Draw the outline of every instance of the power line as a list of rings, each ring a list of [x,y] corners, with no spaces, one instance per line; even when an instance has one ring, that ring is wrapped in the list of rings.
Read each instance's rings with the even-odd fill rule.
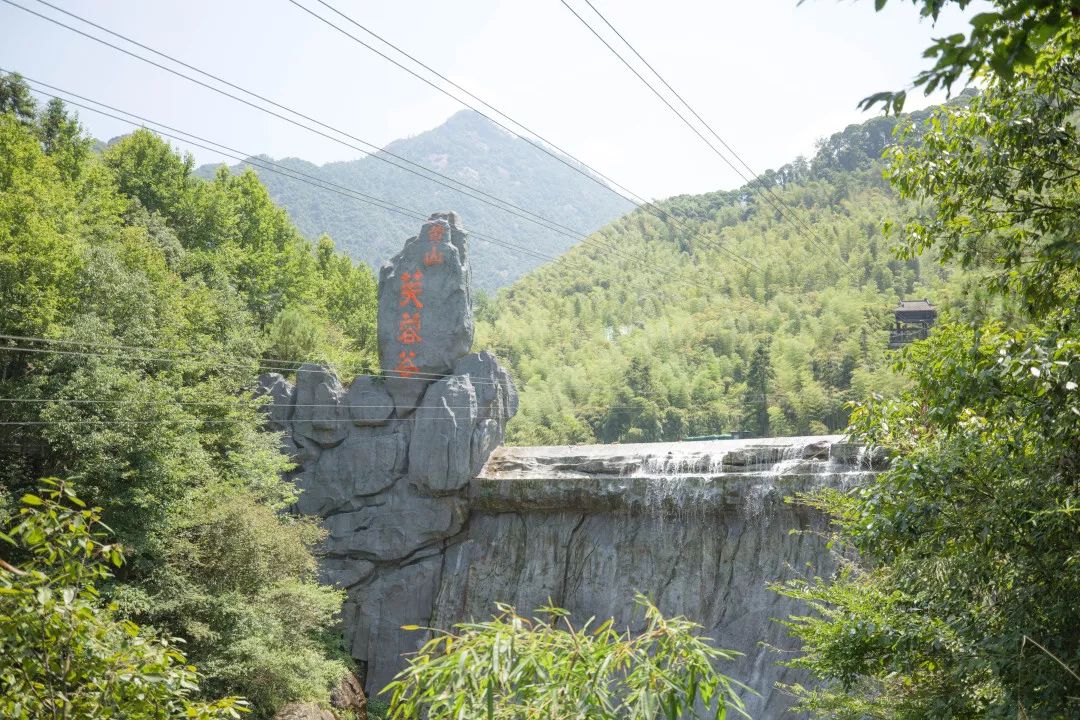
[[[300,112],[157,50],[43,0],[37,2],[194,71],[367,146],[359,147],[334,136],[240,97],[135,53],[10,0],[3,0],[5,3],[153,66],[272,116],[385,162],[396,167],[540,226],[547,230],[581,241],[583,245],[600,244],[597,240],[519,206],[401,157]],[[468,189],[453,186],[386,159],[384,154]],[[717,244],[718,249],[740,262],[760,271],[756,265]],[[639,260],[603,243],[598,246],[625,260]],[[472,193],[478,193],[510,207],[494,204]],[[678,220],[669,214],[673,222],[681,226]],[[671,274],[667,271],[658,270],[663,274]]]
[[[21,76],[32,86],[37,85],[62,93],[69,97],[64,97],[32,87],[34,91],[44,96],[60,99],[74,106],[123,122],[150,130],[167,137],[211,151],[306,184],[360,201],[422,222],[428,219],[421,211],[407,208],[322,178],[255,156],[203,137],[110,105],[26,76]],[[559,258],[496,238],[471,229],[468,236],[545,261],[554,262]],[[71,96],[134,118],[141,122],[136,122],[72,100]],[[671,277],[677,277],[669,271],[653,267],[656,272]],[[5,68],[0,67],[0,72],[5,72]],[[217,147],[208,147],[204,142]],[[145,122],[156,127],[148,127]],[[172,133],[180,133],[184,138]],[[589,246],[587,241],[582,243]]]
[[[840,256],[833,258],[827,246],[816,235],[813,230],[804,224],[800,226],[799,220],[792,220],[785,211],[790,209],[773,199],[774,194],[770,192],[763,194],[760,187],[755,187],[753,183],[722,153],[666,98],[589,23],[565,0],[559,1],[613,54],[695,134],[751,188],[783,217],[803,229],[809,231],[808,239],[828,253],[828,257],[844,264],[851,272],[855,270]],[[589,6],[619,37],[637,56],[641,56],[592,4],[585,0]],[[675,94],[683,104],[689,106],[676,92]],[[670,88],[660,75],[653,70],[656,75]],[[755,174],[755,178],[762,185],[760,179]],[[652,70],[651,64],[644,63]],[[695,116],[699,117],[695,111]]]
[[[471,104],[453,94],[322,16],[294,0],[288,0],[294,5],[337,31],[443,94],[470,109],[507,132],[524,141],[605,189],[632,203],[636,208],[648,210],[662,220],[669,220],[686,230],[675,216],[642,197],[541,135],[523,123],[497,108],[378,34],[323,0],[316,1],[342,18],[394,50],[477,102],[538,139],[537,143]],[[717,243],[714,247],[724,252],[738,261],[760,271],[755,264],[723,247],[722,243]],[[616,186],[630,197],[624,196],[611,187]],[[546,145],[558,152],[553,152]]]
[[[762,188],[779,202],[784,203],[775,193],[746,162],[681,95],[668,82],[636,49],[589,0],[583,0],[605,24],[661,82],[721,144],[750,174],[759,184]],[[806,224],[798,214],[792,211],[792,213],[803,228],[806,228]]]
[[[425,167],[307,115],[182,61],[42,0],[38,2],[191,70],[348,138],[366,147],[358,146],[228,92],[126,49],[23,6],[12,0],[1,1],[120,52],[260,111],[285,121],[422,178],[461,193],[554,232],[580,240],[584,234],[484,191]],[[448,181],[444,182],[388,160],[384,155]]]
[[[142,127],[167,137],[213,151],[305,184],[422,221],[429,219],[419,211],[403,207],[333,182],[319,178],[271,161],[249,156],[245,159],[243,152],[222,144],[127,111],[29,77],[22,76],[37,94],[59,99],[69,104],[137,127]],[[546,261],[555,262],[559,259],[476,231],[469,231],[468,236]],[[136,118],[140,123],[70,99],[74,97]],[[673,272],[657,268],[652,269],[667,277],[677,277]],[[40,90],[37,85],[65,94],[60,95]],[[166,128],[185,137],[159,129]],[[198,141],[216,146],[210,147]],[[5,72],[5,68],[0,67],[0,72]]]
[[[167,355],[181,355],[181,358],[159,357],[133,357],[111,353],[0,345],[0,353],[5,351],[52,354],[86,357],[106,357],[141,362],[180,361],[187,358],[211,358],[230,357],[218,353],[187,351],[164,348],[101,343],[0,334],[0,340],[19,340],[79,347],[92,347],[129,352],[155,352]],[[90,399],[40,398],[0,398],[0,402],[17,402],[32,403],[65,402],[80,404],[111,403],[140,405],[151,404],[180,405],[221,405],[211,401],[164,401],[159,403],[134,401],[115,401]],[[288,407],[323,407],[380,409],[392,406],[321,403],[308,404],[293,404]],[[571,409],[576,410],[636,409],[634,405],[574,405]],[[447,376],[429,373],[419,373],[430,377],[399,377],[398,379],[432,382]],[[324,373],[325,369],[307,370],[295,368],[276,368],[272,366],[257,364],[259,368],[281,369],[293,372]],[[760,394],[740,395],[729,399],[741,401],[762,398]],[[473,385],[500,385],[494,381],[470,379]],[[219,367],[228,367],[246,369],[248,365],[217,363]],[[275,362],[295,364],[311,361],[289,360],[269,360]],[[657,401],[665,398],[647,396],[641,399]],[[768,398],[784,397],[779,393],[769,393]],[[380,377],[375,375],[358,375],[353,378],[370,377]],[[235,359],[244,359],[244,356],[231,356]]]
[[[247,359],[254,362],[247,364],[216,362],[217,367],[247,370],[251,368],[276,372],[286,372],[319,374],[326,371],[326,366],[316,361],[301,360],[293,361],[278,361],[284,364],[278,365],[257,358],[213,353],[193,353],[194,357],[234,359]],[[192,357],[163,357],[159,356],[137,357],[108,353],[20,346],[0,345],[0,352],[17,352],[35,354],[53,354],[65,356],[96,357],[113,358],[138,362],[179,362]],[[24,339],[49,344],[56,344],[80,347],[94,347],[121,350],[127,352],[142,352],[146,353],[159,352],[165,354],[182,354],[182,351],[135,346],[113,345],[102,345],[88,342],[70,341],[25,337]],[[383,370],[378,374],[357,374],[352,378],[387,378],[423,382],[433,382],[448,376],[442,374],[419,372],[407,374],[395,371]],[[319,369],[291,368],[291,364],[320,364]],[[477,380],[471,381],[475,385],[499,385],[496,381]],[[0,338],[22,337],[5,335]]]
[[[245,154],[228,146],[112,106],[22,75],[31,86],[47,87],[70,97],[64,97],[32,87],[33,91],[45,96],[62,100],[66,103],[138,127],[142,127],[155,133],[211,151],[306,184],[338,194],[423,222],[431,219],[418,210],[412,210],[364,193],[272,161]],[[542,260],[553,261],[557,258],[474,231],[469,230],[469,236]],[[136,122],[72,100],[71,96],[127,115],[140,121]],[[158,128],[164,128],[185,136],[181,137]],[[6,72],[5,68],[0,68],[0,72]],[[216,147],[207,147],[206,143]],[[145,122],[157,127],[150,127]]]
[[[586,243],[591,240],[586,234],[526,209],[514,203],[421,165],[321,121],[169,55],[43,0],[36,1],[59,12],[200,74],[359,143],[365,147],[358,146],[228,92],[126,49],[23,6],[12,0],[3,0],[3,2],[106,46],[267,114],[278,118],[429,181],[455,191],[556,233]],[[387,159],[386,155],[446,181],[442,181]],[[611,247],[610,251],[627,259],[634,259]]]
[[[279,406],[275,403],[261,405],[257,404],[265,395],[251,397],[245,401],[238,401],[124,400],[117,400],[93,398],[0,398],[0,403],[37,405],[54,403],[60,405],[99,405],[148,407],[173,406],[188,407],[192,406],[223,409],[234,408],[246,408],[262,410],[277,408],[291,409],[296,408],[323,408],[344,410],[361,409],[392,410],[398,406],[390,404],[310,403],[288,403]],[[574,405],[573,410],[632,410],[641,408],[631,405]],[[439,405],[440,409],[459,410],[479,409],[474,406],[461,406]],[[294,418],[286,422],[296,422]]]

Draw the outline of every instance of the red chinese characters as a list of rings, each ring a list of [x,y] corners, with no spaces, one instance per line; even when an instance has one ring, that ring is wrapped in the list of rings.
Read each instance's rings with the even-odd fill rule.
[[[421,325],[420,312],[412,313],[404,312],[399,323],[399,334],[398,338],[400,342],[406,345],[411,345],[421,343],[423,338],[420,335]]]
[[[424,255],[423,260],[424,264],[429,267],[443,264],[444,260],[444,255],[439,251],[435,245],[432,245],[431,249]]]
[[[446,230],[445,226],[438,224],[434,224],[429,228],[428,235],[428,239],[431,244],[430,250],[424,255],[423,260],[424,264],[429,267],[443,264],[444,260],[444,255],[438,250],[438,244],[442,242]]]
[[[419,297],[422,293],[422,272],[416,271],[412,273],[406,272],[402,273],[401,286],[401,299],[399,305],[404,306],[412,304],[418,309],[423,308],[423,304]]]
[[[415,365],[414,360],[417,354],[413,351],[402,350],[399,354],[399,361],[393,370],[401,377],[407,378],[411,377],[419,372],[419,367]]]

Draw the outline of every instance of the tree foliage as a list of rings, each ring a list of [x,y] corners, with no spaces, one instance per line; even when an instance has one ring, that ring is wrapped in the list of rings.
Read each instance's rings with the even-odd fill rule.
[[[100,508],[89,509],[74,493],[70,485],[54,480],[45,480],[39,492],[23,495],[20,509],[0,538],[11,546],[3,553],[17,562],[0,561],[0,712],[12,720],[121,717],[132,720],[237,718],[248,709],[245,702],[234,697],[203,703],[198,698],[198,677],[173,638],[159,636],[117,616],[116,608],[101,599],[97,586],[110,577],[109,566],[122,567],[122,549],[109,541],[100,519]]]
[[[337,253],[328,237],[316,245],[301,236],[251,173],[204,181],[191,175],[191,162],[148,131],[135,132],[93,155],[75,119],[52,103],[39,114],[0,113],[0,332],[9,337],[0,341],[0,485],[12,499],[34,487],[38,477],[79,475],[83,497],[98,506],[128,552],[126,565],[102,587],[122,616],[187,640],[186,655],[204,671],[204,693],[246,695],[257,716],[269,716],[285,700],[322,698],[346,670],[333,628],[341,593],[318,584],[313,550],[321,535],[313,520],[286,515],[296,490],[281,478],[289,463],[251,393],[254,379],[267,366],[287,372],[302,358],[333,361],[346,376],[375,364],[375,280],[368,269]],[[295,319],[313,329],[312,335],[280,331]]]
[[[667,720],[726,717],[729,708],[748,718],[736,690],[747,687],[715,670],[717,662],[732,659],[737,653],[719,649],[697,634],[701,627],[681,617],[667,618],[642,595],[636,599],[644,613],[645,627],[640,633],[619,632],[610,619],[593,629],[590,622],[577,629],[570,623],[568,611],[553,607],[541,608],[539,618],[527,619],[503,604],[492,621],[458,624],[453,631],[435,631],[435,637],[426,643],[385,691],[391,695],[389,718],[487,718],[491,720],[524,720],[528,718],[589,718],[599,720]]]
[[[931,248],[985,270],[991,289],[1019,302],[1015,311],[984,322],[947,324],[908,351],[900,367],[913,385],[897,398],[871,401],[856,410],[852,429],[861,441],[888,449],[894,459],[890,469],[856,491],[822,493],[809,500],[835,517],[833,544],[844,556],[838,576],[788,583],[779,591],[809,602],[816,612],[788,620],[793,633],[803,640],[804,654],[792,664],[809,669],[821,684],[817,688],[793,687],[805,709],[834,718],[1062,718],[1080,715],[1080,449],[1080,334],[1076,204],[1080,198],[1077,118],[1080,80],[1076,60],[1050,53],[1007,83],[1003,78],[968,106],[942,109],[932,119],[922,147],[893,151],[889,173],[903,194],[929,199],[925,212],[902,225],[905,254]]]
[[[957,82],[967,82],[986,75],[1008,84],[1017,73],[1023,73],[1032,68],[1038,60],[1065,59],[1075,54],[1078,46],[1078,24],[1080,20],[1080,2],[1076,0],[993,0],[991,10],[974,15],[970,20],[971,30],[967,33],[957,33],[936,39],[923,55],[927,58],[934,58],[933,65],[916,76],[912,85],[928,95],[940,88],[950,91]],[[859,106],[867,109],[879,104],[887,111],[898,113],[902,112],[907,91],[888,91],[874,94],[862,100]],[[971,4],[971,0],[911,0],[912,4],[920,9],[921,16],[936,21],[943,9],[952,4],[963,10]],[[887,6],[888,0],[873,0],[878,11]]]

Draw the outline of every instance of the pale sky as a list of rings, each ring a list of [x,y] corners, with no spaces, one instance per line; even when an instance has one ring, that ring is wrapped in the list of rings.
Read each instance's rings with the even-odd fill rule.
[[[892,0],[884,12],[875,13],[872,0],[665,0],[592,0],[594,4],[758,173],[813,151],[815,140],[871,116],[856,109],[857,100],[875,91],[904,87],[927,62],[920,57],[931,38],[962,31],[980,4],[946,13],[936,26],[921,21],[909,0]],[[732,188],[743,183],[556,0],[327,0],[342,11],[639,194],[654,198]],[[56,5],[378,145],[435,127],[462,107],[284,0],[89,1],[49,0]],[[299,157],[317,163],[356,158],[360,153],[216,94],[0,2],[0,66],[251,153]],[[81,111],[82,122],[101,140],[131,131],[131,126]],[[73,25],[80,24],[32,0],[13,1]],[[223,159],[199,148],[190,148],[199,164]],[[579,13],[599,24],[581,0],[572,0]],[[908,99],[909,110],[929,104],[920,94]],[[329,16],[314,0],[297,0]]]

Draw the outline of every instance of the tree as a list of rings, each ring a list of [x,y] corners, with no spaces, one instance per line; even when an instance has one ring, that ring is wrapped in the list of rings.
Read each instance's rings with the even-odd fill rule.
[[[0,114],[12,113],[19,122],[28,123],[32,121],[36,113],[36,105],[29,87],[20,75],[16,73],[0,73]]]
[[[1011,83],[1001,82],[966,106],[937,112],[919,145],[897,144],[890,149],[887,175],[896,189],[907,197],[933,200],[935,213],[920,215],[902,226],[903,255],[909,258],[935,246],[945,260],[957,259],[967,269],[997,265],[999,271],[990,276],[999,294],[1019,296],[1032,318],[1068,305],[1076,297],[1080,263],[1080,151],[1075,124],[1080,63],[1075,57],[1055,61],[1053,52],[1031,73],[1022,73]]]
[[[87,140],[61,105],[53,104],[28,122],[0,113],[0,328],[13,337],[0,346],[0,478],[0,499],[32,492],[40,476],[77,474],[84,499],[102,507],[102,515],[128,553],[124,567],[101,588],[121,617],[185,639],[185,656],[205,673],[199,696],[245,695],[254,716],[270,718],[284,701],[322,699],[347,670],[335,624],[343,593],[318,584],[313,550],[323,535],[314,521],[284,512],[295,500],[295,487],[282,478],[290,465],[250,389],[275,334],[269,331],[275,307],[293,309],[320,329],[310,353],[357,365],[371,354],[374,320],[374,283],[370,273],[328,247],[319,253],[272,204],[253,176],[205,181],[190,176],[189,164],[157,136],[142,131],[114,144],[103,156],[66,151]]]
[[[108,541],[100,517],[100,508],[88,509],[67,483],[51,479],[43,481],[40,493],[23,495],[20,510],[0,538],[9,545],[9,561],[0,559],[0,681],[5,689],[0,702],[0,714],[13,720],[122,717],[131,720],[169,720],[173,718],[237,718],[248,709],[238,697],[199,703],[198,676],[172,638],[156,635],[116,616],[115,608],[102,601],[96,586],[110,578],[109,566],[122,567],[123,548]]]
[[[758,341],[746,373],[746,390],[744,396],[744,420],[752,432],[759,437],[768,437],[770,432],[768,395],[770,382],[776,377],[772,365],[770,350],[771,341],[766,338]]]
[[[1077,0],[993,0],[994,11],[979,13],[970,19],[971,30],[968,34],[958,33],[938,39],[924,52],[924,57],[937,58],[932,67],[919,73],[914,80],[914,87],[921,87],[927,96],[940,87],[950,90],[957,81],[969,81],[983,74],[1008,84],[1016,74],[1032,69],[1039,59],[1052,61],[1069,58],[1076,53],[1079,38],[1080,4]],[[906,97],[906,91],[888,91],[874,94],[862,100],[859,105],[867,109],[879,104],[887,111],[898,113],[902,111]],[[951,3],[965,9],[972,0],[910,0],[920,11],[921,17],[937,20],[942,10]],[[875,0],[875,8],[879,11],[887,5],[888,0]]]
[[[92,141],[85,135],[79,122],[67,113],[63,101],[54,97],[49,101],[37,120],[39,137],[46,154],[53,156],[58,168],[66,179],[72,180],[76,178],[92,145]]]
[[[645,615],[645,629],[639,634],[617,631],[611,619],[591,629],[591,621],[578,629],[571,624],[568,611],[553,607],[541,608],[541,618],[527,619],[508,606],[499,605],[500,613],[488,622],[458,624],[455,632],[431,630],[435,634],[384,691],[391,695],[389,718],[444,717],[487,718],[491,720],[524,720],[528,718],[589,718],[594,720],[724,717],[730,708],[747,718],[737,691],[750,689],[714,669],[717,661],[733,659],[737,653],[716,648],[697,634],[701,627],[683,618],[666,618],[642,595],[637,600]],[[421,630],[412,625],[405,630]]]
[[[904,228],[905,254],[936,246],[982,274],[986,285],[1008,301],[1020,297],[1020,308],[985,323],[947,323],[908,349],[900,366],[912,385],[897,398],[872,400],[854,410],[852,432],[862,442],[885,449],[893,459],[890,468],[852,492],[821,491],[806,500],[834,517],[831,545],[843,553],[838,576],[790,582],[777,590],[808,602],[815,612],[787,621],[793,633],[803,641],[803,655],[791,664],[810,670],[821,685],[792,688],[806,710],[832,718],[1061,718],[1080,715],[1080,510],[1080,291],[1076,210],[1080,197],[1078,62],[1052,52],[1009,82],[999,79],[968,106],[938,110],[920,147],[893,151],[889,175],[903,194],[929,201]]]

